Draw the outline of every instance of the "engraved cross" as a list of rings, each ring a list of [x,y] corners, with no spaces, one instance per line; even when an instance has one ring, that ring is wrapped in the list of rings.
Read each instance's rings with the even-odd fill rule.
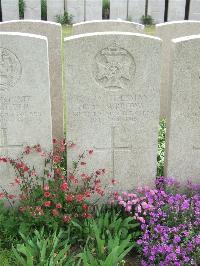
[[[0,151],[1,149],[5,150],[5,156],[8,156],[8,149],[11,148],[16,148],[23,147],[22,143],[21,145],[15,144],[17,145],[10,145],[8,144],[7,133],[7,128],[0,128]]]
[[[115,131],[115,127],[111,127],[111,147],[107,147],[103,148],[94,147],[95,150],[100,151],[105,151],[110,150],[111,152],[111,158],[112,168],[113,178],[115,178],[115,151],[130,151],[132,150],[132,146],[131,145],[129,146],[117,146],[117,147],[115,146],[114,137]]]

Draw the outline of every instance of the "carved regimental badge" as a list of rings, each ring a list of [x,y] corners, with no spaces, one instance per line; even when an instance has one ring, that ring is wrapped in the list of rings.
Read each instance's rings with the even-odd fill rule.
[[[21,64],[19,60],[15,54],[9,50],[5,48],[1,48],[0,46],[0,91],[5,91],[14,86],[17,82],[20,79],[22,70],[21,69]]]
[[[133,80],[135,75],[136,67],[133,56],[126,50],[122,48],[115,42],[109,46],[100,51],[96,56],[95,59],[94,75],[97,82],[105,88],[111,90],[125,89]]]

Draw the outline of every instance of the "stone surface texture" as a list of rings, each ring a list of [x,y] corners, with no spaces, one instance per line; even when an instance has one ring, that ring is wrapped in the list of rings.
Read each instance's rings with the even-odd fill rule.
[[[165,5],[165,0],[149,0],[148,9],[148,14],[152,16],[154,20],[154,23],[160,23],[164,22]]]
[[[25,0],[25,6],[24,15],[24,19],[29,19],[40,20],[41,18],[41,0]]]
[[[86,7],[85,6],[86,14],[86,20],[88,21],[96,19],[97,20],[101,20],[102,18],[102,0],[87,0],[85,1]]]
[[[48,38],[48,46],[49,62],[50,76],[51,98],[52,118],[53,130],[53,137],[58,138],[63,138],[63,112],[62,89],[62,70],[61,47],[61,28],[60,24],[55,23],[51,22],[38,21],[24,20],[14,21],[10,22],[0,23],[0,31],[8,31],[28,33],[37,34],[45,36]]]
[[[4,156],[12,158],[18,157],[22,151],[24,146],[40,144],[43,149],[48,152],[52,150],[52,125],[51,120],[50,87],[49,78],[47,41],[46,37],[38,36],[29,34],[13,33],[4,33],[0,32],[0,41],[1,45],[0,50],[0,132],[0,156]],[[11,166],[1,163],[0,166],[0,185],[9,190],[10,182],[14,180],[15,175]],[[34,155],[29,162],[29,166],[35,161],[35,157],[39,157],[39,164],[35,165],[37,170],[40,165],[43,169],[44,159],[38,155]]]
[[[63,15],[64,13],[64,1],[62,0],[47,0],[47,20],[50,21],[56,22],[57,21],[56,18],[57,15]]]
[[[129,6],[128,11],[129,9],[128,16],[131,20],[131,21],[139,23],[141,23],[141,18],[145,13],[145,0],[129,0]]]
[[[127,0],[110,0],[110,19],[116,19],[120,18],[121,19],[126,20],[128,16],[127,4]]]
[[[2,20],[4,21],[8,21],[16,19],[19,19],[19,13],[18,0],[1,0],[2,16]]]
[[[168,115],[167,124],[168,128],[167,137],[167,159],[166,157],[167,165],[165,171],[167,176],[172,176],[174,177],[183,184],[188,180],[194,183],[200,183],[200,155],[199,157],[200,149],[200,89],[199,91],[200,81],[200,35],[195,35],[186,37],[174,39],[173,42],[172,79],[172,87],[170,100],[171,104],[171,111]]]
[[[189,19],[192,20],[200,20],[200,0],[191,0],[190,3]]]
[[[66,3],[67,10],[69,14],[73,16],[73,23],[76,23],[85,21],[85,9],[84,0],[75,0],[77,1],[71,0],[67,0]]]
[[[102,33],[93,33],[73,36],[65,39],[65,79],[67,91],[66,99],[67,103],[67,139],[77,143],[78,155],[82,151],[89,149],[95,150],[88,164],[88,168],[92,169],[105,168],[108,173],[107,179],[115,178],[119,180],[119,186],[121,190],[130,189],[144,184],[151,185],[156,175],[156,159],[159,117],[160,65],[161,43],[160,39],[141,34],[124,33],[116,32],[106,32]],[[70,166],[74,158],[72,153],[68,153],[68,161]]]
[[[169,0],[168,7],[168,21],[173,21],[184,20],[185,14],[185,10],[186,0]]]
[[[164,23],[156,25],[156,36],[162,39],[163,41],[162,57],[162,61],[161,68],[162,66],[161,75],[161,118],[165,118],[167,114],[168,106],[168,101],[170,90],[170,72],[172,67],[171,62],[171,40],[174,38],[196,34],[200,33],[200,22],[196,21],[177,21],[179,22],[174,22]]]
[[[96,20],[92,21],[79,23],[73,25],[73,33],[74,35],[81,34],[96,32],[115,31],[126,32],[139,33],[143,33],[144,31],[144,27],[142,24],[125,21],[117,20]]]

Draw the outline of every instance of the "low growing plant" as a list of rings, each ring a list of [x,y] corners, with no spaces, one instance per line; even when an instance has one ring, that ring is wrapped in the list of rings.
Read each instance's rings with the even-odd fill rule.
[[[56,15],[56,19],[57,23],[60,23],[62,25],[71,25],[72,23],[73,17],[74,16],[70,14],[66,11],[65,10],[63,15]]]
[[[154,21],[152,17],[153,16],[147,15],[145,16],[144,14],[141,18],[141,23],[145,25],[152,26],[150,25],[154,25]]]

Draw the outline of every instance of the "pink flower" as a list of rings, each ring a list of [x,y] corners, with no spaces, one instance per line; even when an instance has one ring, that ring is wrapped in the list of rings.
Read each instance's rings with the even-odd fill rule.
[[[50,207],[51,205],[51,201],[47,201],[45,202],[44,203],[45,208],[46,207]]]
[[[64,215],[63,217],[63,221],[69,223],[71,220],[71,216],[69,215]]]
[[[4,193],[0,193],[0,199],[4,198]]]
[[[66,195],[65,198],[67,202],[72,202],[74,198],[74,196],[70,194],[68,195]]]
[[[60,185],[61,190],[64,191],[68,190],[68,186],[67,182],[62,182],[64,183]]]
[[[137,220],[141,222],[141,223],[145,223],[145,221],[143,217],[137,217]]]
[[[9,199],[13,199],[15,196],[13,194],[9,194],[8,197]]]
[[[47,184],[45,184],[43,189],[45,190],[43,191],[49,191],[49,185]]]
[[[57,209],[53,209],[52,211],[52,215],[55,216],[59,216],[59,211]]]
[[[90,150],[88,151],[89,155],[93,154],[93,150]]]
[[[46,191],[45,193],[44,191],[44,197],[48,198],[49,197],[51,196],[50,192]]]
[[[57,203],[56,206],[57,209],[61,209],[62,207],[63,206],[59,203]]]

